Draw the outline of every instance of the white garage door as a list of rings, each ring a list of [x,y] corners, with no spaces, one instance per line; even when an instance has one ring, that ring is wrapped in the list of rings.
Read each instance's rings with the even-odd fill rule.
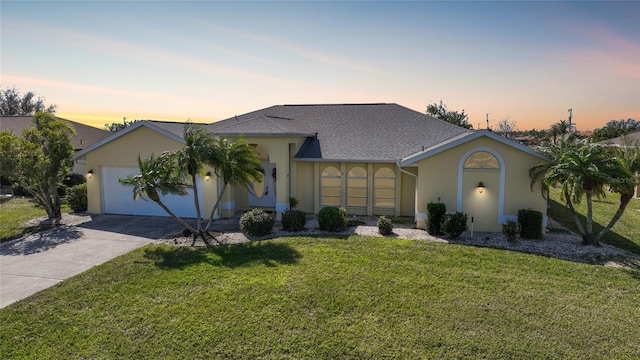
[[[125,186],[121,185],[118,179],[133,175],[139,174],[139,168],[134,168],[106,167],[102,169],[102,184],[104,204],[103,205],[103,212],[107,214],[143,215],[160,216],[169,216],[159,205],[151,200],[133,199],[133,187]],[[171,195],[161,196],[163,203],[172,211],[180,217],[195,218],[195,211],[192,190],[189,189],[189,194],[184,196]],[[202,179],[198,178],[198,190],[202,189]],[[201,207],[203,203],[202,191],[199,194]]]

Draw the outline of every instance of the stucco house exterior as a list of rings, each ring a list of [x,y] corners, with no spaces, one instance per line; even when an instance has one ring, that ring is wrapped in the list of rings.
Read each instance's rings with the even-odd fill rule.
[[[448,212],[463,211],[473,218],[475,231],[500,231],[502,222],[517,218],[518,209],[533,209],[546,214],[546,204],[538,182],[532,190],[528,170],[545,159],[531,149],[486,130],[468,130],[396,104],[325,104],[320,105],[277,105],[202,126],[214,132],[216,136],[234,138],[242,137],[257,149],[265,175],[263,183],[254,184],[253,192],[238,186],[228,188],[224,195],[219,216],[228,217],[239,211],[253,207],[271,208],[279,214],[289,208],[289,197],[298,199],[298,209],[308,213],[316,213],[324,206],[343,206],[351,214],[413,216],[418,227],[425,227],[427,203],[439,201],[445,203]],[[92,176],[88,179],[89,213],[143,214],[165,216],[164,212],[152,201],[133,201],[132,190],[119,184],[118,178],[137,173],[137,158],[182,148],[184,123],[152,121],[141,121],[79,152],[75,158],[84,160]],[[202,210],[208,215],[214,205],[220,182],[214,177],[199,180]],[[192,197],[169,197],[165,201],[181,216],[194,216]]]

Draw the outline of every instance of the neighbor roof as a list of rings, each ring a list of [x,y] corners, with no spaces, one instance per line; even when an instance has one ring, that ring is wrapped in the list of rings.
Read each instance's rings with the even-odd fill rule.
[[[602,141],[599,143],[609,144],[613,144],[619,146],[625,146],[629,145],[634,146],[636,142],[640,142],[640,130],[637,130],[626,135]]]
[[[66,122],[72,126],[76,130],[76,135],[72,137],[71,142],[75,150],[81,150],[107,137],[112,133],[106,130],[100,129],[80,123],[70,120],[57,117],[57,118]],[[20,135],[24,129],[34,128],[32,120],[34,116],[0,116],[0,131],[10,131],[17,135]]]
[[[474,132],[396,104],[322,104],[320,105],[277,105],[210,124],[208,128],[218,134],[223,135],[243,134],[249,136],[298,135],[308,137],[295,159],[337,161],[395,161],[457,136]]]

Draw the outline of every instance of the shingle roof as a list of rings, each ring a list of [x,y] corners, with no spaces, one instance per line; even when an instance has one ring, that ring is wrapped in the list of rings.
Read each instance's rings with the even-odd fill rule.
[[[394,161],[471,131],[396,104],[328,104],[323,105],[277,105],[217,122],[207,126],[211,130],[222,135],[243,134],[248,135],[297,135],[309,137],[295,157],[299,159],[362,161]]]
[[[113,133],[67,119],[57,118],[65,121],[75,129],[76,135],[70,140],[75,150],[81,150],[107,137]],[[17,135],[21,134],[24,129],[33,128],[32,116],[0,116],[0,131],[10,131]]]
[[[602,141],[600,143],[608,144],[612,144],[620,146],[624,146],[628,145],[635,146],[634,142],[640,142],[640,130],[638,130],[625,135],[627,136],[622,136]]]

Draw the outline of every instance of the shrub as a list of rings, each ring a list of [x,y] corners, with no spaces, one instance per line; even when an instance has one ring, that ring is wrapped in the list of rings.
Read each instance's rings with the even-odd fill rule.
[[[461,234],[467,230],[467,222],[468,218],[466,214],[459,212],[448,214],[444,214],[444,220],[442,224],[442,231],[449,236],[454,239],[458,238]]]
[[[283,230],[288,231],[299,231],[303,230],[306,223],[306,216],[304,212],[297,210],[287,210],[282,215],[282,224]]]
[[[86,179],[84,175],[76,173],[70,173],[63,181],[63,185],[70,188],[76,185],[82,184],[86,183]]]
[[[427,214],[428,218],[427,225],[427,232],[431,235],[437,235],[441,233],[441,226],[444,220],[444,216],[446,212],[446,205],[443,203],[436,203],[430,202],[427,206]]]
[[[392,220],[384,216],[380,216],[377,222],[379,233],[383,235],[388,235],[392,234],[393,226]]]
[[[240,221],[240,229],[245,233],[249,235],[256,236],[260,236],[268,234],[271,232],[274,225],[274,221],[272,217],[263,210],[258,208],[247,211],[241,216]]]
[[[318,221],[320,229],[333,232],[342,231],[346,229],[348,221],[346,210],[347,209],[335,207],[325,207],[319,211],[318,216]]]
[[[81,183],[83,184],[78,184],[71,187],[67,190],[67,201],[72,211],[77,213],[86,212],[88,207],[87,192],[87,187],[86,183]]]
[[[542,226],[543,216],[541,212],[529,209],[522,209],[518,211],[518,222],[520,226],[520,237],[528,239],[542,239]]]
[[[518,222],[513,220],[507,220],[505,224],[503,224],[502,228],[502,232],[506,237],[508,241],[512,243],[515,242],[519,232],[520,232],[520,226]]]
[[[289,200],[290,209],[294,209],[298,204],[298,200],[294,197],[290,197]]]

